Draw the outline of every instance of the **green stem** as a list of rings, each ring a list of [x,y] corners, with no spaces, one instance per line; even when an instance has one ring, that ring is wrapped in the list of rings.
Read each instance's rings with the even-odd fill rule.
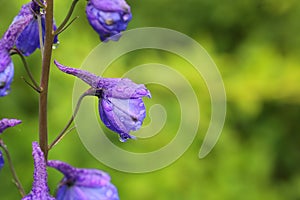
[[[61,29],[59,30],[61,31],[57,32],[55,30],[55,35],[57,35],[61,33],[69,27],[73,22],[79,18],[79,16],[77,16],[74,18],[67,24]]]
[[[79,0],[73,0],[73,1],[69,10],[66,17],[65,18],[61,24],[57,29],[55,32],[55,36],[56,35],[62,32],[65,28],[65,27],[69,20],[74,10],[76,5]]]
[[[49,145],[48,150],[49,150],[55,146],[69,131],[67,131],[70,126],[74,120],[79,109],[81,103],[84,97],[89,96],[95,96],[96,90],[97,89],[91,88],[90,88],[80,96],[75,109],[74,112],[69,121],[62,131],[61,132],[51,144]]]
[[[48,88],[50,69],[50,65],[52,53],[53,37],[54,39],[53,28],[53,0],[47,0],[46,14],[45,19],[45,36],[44,47],[42,65],[41,80],[40,85],[41,91],[39,99],[39,144],[45,156],[45,160],[47,160],[48,154],[48,131],[47,120]]]
[[[13,50],[12,48],[11,55],[17,54],[18,55],[19,55],[23,63],[23,65],[32,83],[32,84],[28,82],[24,79],[26,83],[30,85],[34,90],[40,93],[41,91],[41,90],[38,84],[34,78],[29,68],[25,58],[23,55],[18,49],[14,48]]]
[[[5,152],[9,167],[10,170],[12,174],[14,182],[20,193],[23,198],[26,194],[18,177],[14,167],[12,161],[10,154],[7,148],[7,147],[1,139],[0,142],[0,146],[4,151]]]

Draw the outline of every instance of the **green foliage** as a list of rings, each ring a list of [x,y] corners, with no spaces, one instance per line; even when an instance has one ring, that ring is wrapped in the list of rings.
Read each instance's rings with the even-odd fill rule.
[[[199,160],[197,156],[210,116],[209,99],[204,83],[198,84],[200,77],[195,77],[188,64],[169,54],[164,54],[165,64],[172,66],[188,77],[196,92],[201,105],[201,120],[202,128],[193,144],[181,158],[170,166],[155,172],[144,174],[129,174],[113,170],[101,164],[86,151],[75,131],[66,136],[64,140],[50,152],[50,159],[59,159],[79,167],[89,167],[103,169],[111,174],[113,183],[118,187],[121,199],[140,200],[160,200],[237,199],[300,199],[299,143],[300,91],[299,85],[300,75],[300,39],[299,35],[300,1],[294,0],[281,1],[277,0],[246,0],[242,1],[220,0],[188,0],[184,1],[158,0],[135,1],[129,0],[134,15],[128,29],[150,26],[160,26],[180,31],[192,37],[205,47],[217,64],[223,77],[227,93],[228,107],[226,123],[222,134],[215,148],[205,159]],[[28,192],[31,187],[32,174],[31,141],[37,139],[38,128],[37,126],[38,102],[36,93],[24,83],[20,77],[26,75],[19,58],[14,57],[16,72],[11,94],[0,100],[0,117],[9,117],[23,119],[23,124],[6,131],[3,137],[10,150],[20,178]],[[100,42],[97,35],[87,23],[84,11],[85,1],[80,1],[73,16],[80,15],[79,19],[59,37],[61,46],[54,51],[54,58],[70,66],[79,67],[86,56]],[[53,67],[51,71],[49,106],[49,125],[50,141],[61,130],[71,115],[72,91],[74,78],[63,74]],[[147,101],[147,106],[156,103],[167,105],[168,123],[158,139],[135,141],[124,147],[138,152],[155,149],[167,143],[172,137],[177,127],[178,119],[172,117],[172,108],[178,109],[178,102],[167,100],[173,96],[166,89],[150,86],[156,96],[153,101]],[[106,74],[121,75],[132,67],[155,59],[161,61],[161,55],[149,52],[149,57],[138,53],[119,59],[115,64],[122,67]],[[3,34],[21,6],[26,0],[20,1],[5,1],[0,12],[0,30]],[[2,199],[18,199],[19,197],[10,177],[8,166],[4,166],[0,174],[0,191]],[[58,24],[62,21],[71,2],[67,1],[55,1],[55,17]],[[37,78],[40,72],[40,55],[37,51],[28,61]],[[61,176],[49,169],[50,187],[53,189]],[[118,140],[116,135],[110,139]]]

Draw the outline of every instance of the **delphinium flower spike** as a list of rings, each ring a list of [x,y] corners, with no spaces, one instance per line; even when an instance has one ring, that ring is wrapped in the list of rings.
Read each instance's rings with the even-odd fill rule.
[[[48,162],[48,166],[56,169],[65,175],[59,184],[56,194],[56,199],[59,200],[117,200],[119,199],[116,187],[110,182],[110,176],[106,173],[102,171],[95,169],[87,169],[75,168],[66,163],[60,161],[52,160]]]
[[[137,84],[126,78],[102,78],[84,70],[77,69],[68,67],[62,65],[56,61],[54,61],[58,68],[62,71],[66,73],[71,74],[79,78],[88,84],[95,89],[95,94],[93,94],[99,98],[99,109],[100,117],[106,127],[118,133],[122,142],[123,142],[130,138],[135,138],[129,134],[130,131],[134,131],[138,130],[141,126],[146,115],[145,105],[141,97],[151,97],[149,90],[142,84]]]
[[[43,152],[41,150],[38,143],[33,141],[32,145],[33,151],[32,156],[33,154],[34,164],[34,179],[32,189],[30,193],[21,200],[54,200],[56,199],[49,194],[49,190],[47,182],[47,177],[46,164]]]
[[[90,24],[93,28],[99,35],[101,40],[104,41],[107,39],[118,40],[120,32],[126,30],[128,24],[132,17],[131,10],[130,12],[130,7],[125,0],[89,0],[86,8],[86,12],[87,18]]]

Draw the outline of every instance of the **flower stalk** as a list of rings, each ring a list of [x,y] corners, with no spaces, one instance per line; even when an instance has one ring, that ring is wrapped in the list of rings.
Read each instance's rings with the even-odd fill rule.
[[[93,88],[90,88],[80,96],[75,109],[74,112],[69,121],[62,131],[61,132],[49,146],[48,149],[49,151],[52,148],[69,132],[68,129],[74,120],[78,111],[82,101],[84,97],[89,96],[94,96],[96,92],[97,91]]]
[[[23,65],[32,83],[27,82],[25,79],[24,79],[26,83],[30,86],[36,91],[39,93],[41,92],[41,89],[36,81],[33,76],[29,68],[25,58],[21,52],[16,48],[15,48],[13,49],[12,49],[10,54],[12,55],[16,54],[20,56],[21,60],[23,63]]]
[[[48,123],[47,119],[48,93],[48,89],[50,69],[50,65],[52,53],[52,47],[54,38],[53,29],[53,0],[47,0],[46,3],[47,6],[45,10],[46,11],[45,18],[45,30],[44,51],[41,53],[43,54],[41,78],[40,86],[41,90],[39,98],[39,143],[42,151],[43,151],[45,158],[45,160],[47,160],[48,152]]]
[[[73,1],[69,10],[65,18],[61,24],[57,29],[55,32],[55,35],[57,35],[67,28],[70,24],[78,18],[79,17],[74,18],[69,24],[67,24],[71,17],[76,5],[79,0],[73,0]]]

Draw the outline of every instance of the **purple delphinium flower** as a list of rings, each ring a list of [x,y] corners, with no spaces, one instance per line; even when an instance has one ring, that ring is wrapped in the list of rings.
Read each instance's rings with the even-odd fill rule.
[[[38,48],[40,48],[39,31],[39,27],[37,18],[37,14],[41,16],[42,30],[42,34],[44,39],[45,29],[45,15],[40,12],[40,8],[36,3],[32,2],[29,3],[22,6],[30,10],[30,14],[33,16],[32,19],[20,34],[17,39],[16,42],[16,46],[25,56],[29,56],[31,54]],[[58,40],[56,35],[53,42],[54,44],[58,43]],[[18,20],[20,17],[19,15],[22,14],[21,11],[18,16],[16,16],[14,21]],[[53,24],[53,29],[56,30],[56,26],[57,25]]]
[[[21,120],[15,119],[10,119],[4,118],[0,120],[0,134],[6,129],[10,127],[16,126],[17,125],[21,123]]]
[[[149,90],[142,84],[137,84],[126,78],[103,78],[86,71],[78,69],[66,67],[55,61],[55,63],[60,70],[66,73],[76,76],[84,81],[96,90],[94,95],[99,98],[99,111],[101,119],[108,128],[116,132],[120,135],[120,140],[123,142],[130,138],[134,138],[129,133],[130,131],[134,131],[138,130],[141,126],[146,115],[145,105],[141,97],[151,97]]]
[[[21,199],[24,200],[54,200],[56,199],[49,194],[49,190],[47,182],[47,177],[46,164],[43,152],[41,150],[38,143],[33,141],[32,146],[33,150],[32,154],[34,159],[34,179],[32,189],[30,193]]]
[[[115,40],[119,38],[118,34],[122,31],[126,30],[128,24],[132,17],[131,10],[130,12],[130,7],[125,0],[89,0],[86,8],[86,12],[87,18],[90,24],[93,28],[99,35],[101,40],[104,41],[110,37],[110,39]]]
[[[59,161],[51,160],[53,161],[48,161],[48,166],[56,169],[63,173],[64,177],[59,184],[56,194],[56,200],[119,200],[119,199],[116,187],[110,182],[110,176],[106,173],[102,171],[95,169],[87,169],[75,168],[66,163]]]
[[[0,44],[1,44],[0,47],[1,49],[5,49],[8,52],[13,48],[15,44],[17,39],[21,33],[24,29],[30,22],[33,18],[34,17],[30,9],[30,8],[29,4],[24,4],[19,12],[19,13],[14,19],[12,23],[1,39]]]
[[[16,16],[13,22],[3,36],[0,41],[0,97],[5,96],[9,93],[10,89],[10,85],[12,81],[14,73],[14,67],[12,61],[10,57],[10,50],[13,48],[18,37],[22,31],[28,24],[32,20],[33,16],[34,15],[30,14],[31,11],[24,5],[21,9],[17,17]]]
[[[15,46],[26,56],[27,56],[34,52],[36,48],[40,47],[39,40],[38,20],[36,19],[36,15],[40,13],[40,8],[35,2],[31,2],[22,6],[18,14],[14,19],[12,23],[2,37],[0,41],[0,97],[5,96],[9,93],[11,83],[13,79],[14,73],[14,67],[12,61],[10,57],[10,50]],[[44,36],[45,28],[45,16],[41,14],[42,26],[42,31]],[[54,43],[58,43],[57,36],[54,37]],[[55,31],[56,28],[55,23],[53,26]]]

